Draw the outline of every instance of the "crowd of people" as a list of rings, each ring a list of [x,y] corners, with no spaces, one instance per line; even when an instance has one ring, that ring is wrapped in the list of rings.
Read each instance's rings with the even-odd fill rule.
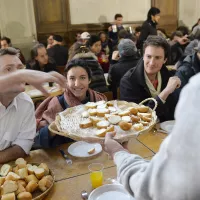
[[[38,42],[31,50],[31,58],[26,62],[22,53],[19,49],[12,47],[11,39],[7,37],[1,37],[0,62],[0,163],[5,163],[20,157],[24,157],[30,152],[31,148],[51,148],[67,142],[71,142],[71,139],[53,134],[48,129],[49,124],[55,120],[56,114],[68,108],[89,102],[94,102],[107,99],[104,93],[111,91],[114,99],[118,99],[138,103],[148,98],[154,98],[158,103],[156,113],[160,122],[177,119],[172,132],[163,143],[159,151],[151,161],[147,161],[137,155],[132,155],[123,146],[112,139],[114,133],[107,133],[105,140],[105,149],[113,158],[117,166],[118,175],[121,182],[131,194],[139,200],[162,199],[198,200],[200,196],[198,186],[200,179],[198,179],[199,165],[198,159],[199,155],[198,133],[200,129],[198,121],[200,113],[198,110],[200,97],[199,91],[200,87],[199,81],[200,75],[196,75],[200,70],[200,18],[190,32],[188,28],[183,26],[179,27],[168,37],[164,29],[157,29],[157,25],[161,16],[158,8],[153,7],[148,11],[146,20],[140,27],[136,27],[134,31],[126,30],[123,25],[123,18],[122,14],[116,14],[113,22],[108,28],[108,33],[103,31],[96,35],[85,32],[77,32],[75,43],[69,48],[63,45],[63,38],[59,35],[49,34],[47,46]],[[55,82],[65,89],[63,94],[59,96],[46,98],[36,109],[30,97],[24,92],[26,84],[30,84],[40,90],[47,96],[48,92],[41,85],[45,82]],[[62,66],[66,66],[64,76],[56,72]],[[170,71],[166,65],[175,65],[176,71]],[[150,101],[146,104],[152,108],[155,101]],[[108,73],[108,86],[104,73]],[[117,95],[120,90],[120,96]]]

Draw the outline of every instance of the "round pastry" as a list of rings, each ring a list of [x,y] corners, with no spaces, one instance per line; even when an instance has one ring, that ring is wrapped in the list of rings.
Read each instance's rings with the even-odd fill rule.
[[[109,110],[105,108],[100,108],[102,109],[97,109],[97,116],[99,117],[103,117],[106,115],[104,114],[108,114],[111,112]]]
[[[97,109],[89,109],[88,112],[90,116],[96,116],[97,112]]]
[[[96,124],[96,125],[98,129],[107,128],[110,124],[108,121],[104,120],[99,122]]]
[[[131,117],[132,122],[139,122],[140,121],[140,117],[133,115]]]
[[[131,122],[131,117],[129,116],[122,116],[122,121],[129,122]]]
[[[93,109],[97,107],[96,103],[93,102],[89,102],[85,104],[86,109]]]
[[[112,124],[115,124],[113,125],[117,124],[121,121],[121,117],[116,115],[111,115],[113,116],[108,117],[108,121]]]
[[[99,129],[101,130],[97,130],[96,135],[96,136],[101,137],[105,137],[106,133],[107,133],[107,129]]]
[[[93,126],[96,126],[97,123],[103,120],[97,117],[90,117],[91,122],[92,120]]]
[[[149,111],[149,107],[142,105],[139,107],[138,106],[138,111],[142,113],[147,113]]]
[[[130,111],[128,110],[124,110],[126,111],[119,112],[118,115],[121,116],[129,116],[130,115]]]
[[[136,131],[140,131],[143,130],[144,126],[143,128],[143,124],[139,123],[138,124],[134,124],[133,127]]]
[[[79,124],[80,128],[88,128],[92,126],[93,126],[93,124],[91,120],[89,119],[85,119],[87,120],[84,120]]]
[[[138,113],[138,109],[133,107],[129,108],[129,110],[131,114],[136,115]]]
[[[131,129],[132,125],[132,123],[124,122],[126,121],[123,121],[119,122],[119,125],[122,130],[127,131]]]

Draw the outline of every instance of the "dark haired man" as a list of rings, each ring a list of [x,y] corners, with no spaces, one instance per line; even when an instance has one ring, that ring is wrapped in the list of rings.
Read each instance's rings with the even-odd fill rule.
[[[121,80],[120,85],[120,99],[132,102],[139,103],[144,100],[148,98],[155,98],[158,104],[156,111],[158,118],[162,121],[170,120],[174,119],[174,113],[175,107],[177,103],[177,96],[174,92],[178,86],[179,88],[181,84],[180,78],[176,77],[171,77],[172,75],[168,70],[165,65],[169,52],[169,46],[166,40],[159,36],[149,36],[144,44],[144,52],[143,59],[140,60],[135,68],[130,69],[124,76]],[[152,109],[154,106],[154,102],[149,100],[148,104]]]

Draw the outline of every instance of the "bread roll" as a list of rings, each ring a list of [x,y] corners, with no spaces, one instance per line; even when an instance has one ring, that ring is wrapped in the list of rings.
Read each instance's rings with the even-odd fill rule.
[[[149,107],[142,105],[139,107],[138,106],[138,111],[142,113],[147,113],[149,111]]]
[[[137,115],[140,117],[144,117],[151,118],[152,116],[152,114],[150,113],[138,113]]]
[[[26,187],[26,191],[31,193],[35,191],[38,187],[38,185],[36,181],[30,181],[27,185]]]
[[[93,109],[97,107],[96,103],[93,102],[89,102],[85,104],[86,109]]]
[[[98,104],[97,109],[99,109],[107,108],[107,105],[105,104],[100,104],[102,105],[99,105]]]
[[[18,186],[17,182],[9,180],[5,181],[5,182],[2,187],[3,189],[3,194],[6,194],[11,193],[17,191],[18,187]]]
[[[93,126],[93,124],[91,120],[90,119],[86,119],[84,120],[79,124],[80,128],[88,128]]]
[[[12,169],[13,172],[19,175],[18,172],[19,168],[20,167],[16,166]]]
[[[122,116],[122,121],[129,122],[131,122],[132,121],[130,116]]]
[[[38,182],[39,181],[36,177],[35,175],[31,174],[32,175],[27,175],[29,176],[25,177],[25,179],[27,183],[33,180],[34,181]]]
[[[16,181],[20,179],[20,176],[13,172],[9,172],[5,179],[5,180],[9,180]]]
[[[108,107],[109,111],[112,113],[117,111],[118,110],[114,107]]]
[[[151,118],[150,118],[143,116],[141,117],[143,121],[147,122],[151,122]]]
[[[44,177],[39,181],[38,185],[39,187],[39,188],[42,192],[46,191],[49,187],[50,188],[53,182],[53,178],[49,175]]]
[[[108,101],[107,104],[107,106],[114,106],[114,105],[113,101]]]
[[[12,167],[8,164],[4,164],[4,166],[3,164],[0,171],[0,175],[4,177],[10,172],[12,171]]]
[[[2,186],[3,185],[5,181],[5,177],[0,177],[0,186]]]
[[[96,124],[96,125],[98,129],[107,128],[110,124],[108,121],[104,120],[99,122]]]
[[[27,166],[28,173],[29,175],[34,174],[34,172],[35,168],[31,165]]]
[[[17,183],[18,184],[19,183],[20,184],[25,188],[27,184],[26,181],[22,180],[18,180]]]
[[[136,115],[138,113],[138,109],[134,107],[130,107],[129,110],[131,114]]]
[[[29,192],[21,192],[23,193],[19,193],[17,196],[17,199],[20,200],[32,200],[32,194]]]
[[[34,170],[35,176],[38,178],[36,179],[41,179],[44,175],[45,172],[43,168],[38,168]]]
[[[48,164],[42,163],[37,167],[42,168],[43,168],[45,172],[45,176],[48,175],[49,175],[49,169],[47,165]]]
[[[97,129],[96,136],[101,137],[105,137],[106,133],[107,133],[107,129],[99,129],[98,131]]]
[[[119,112],[118,115],[121,116],[129,116],[130,115],[130,111],[128,110],[124,110],[126,111]]]
[[[113,115],[109,117],[108,120],[111,124],[115,124],[114,125],[119,123],[121,121],[121,117],[116,115],[117,116]]]
[[[97,101],[96,104],[97,106],[102,105],[107,103],[103,100],[101,101]]]
[[[18,173],[21,179],[23,179],[28,176],[28,172],[27,168],[22,168],[18,170]]]
[[[10,194],[6,194],[2,195],[1,200],[15,200],[16,198],[15,197],[15,193],[8,193]]]
[[[19,169],[27,167],[26,166],[27,162],[22,158],[18,158],[15,162],[15,163],[19,168]]]
[[[139,122],[140,121],[140,117],[133,115],[131,117],[132,122]]]
[[[25,192],[26,191],[25,187],[21,184],[19,183],[21,182],[17,182],[18,186],[18,188],[16,192],[14,193],[17,195],[22,192]]]
[[[124,122],[126,121],[123,121],[119,122],[119,125],[122,130],[127,131],[131,129],[132,125],[132,123]]]

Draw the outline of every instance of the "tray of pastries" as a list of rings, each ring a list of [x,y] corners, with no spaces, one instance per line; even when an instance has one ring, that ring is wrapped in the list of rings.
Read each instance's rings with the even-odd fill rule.
[[[56,116],[56,120],[49,126],[49,130],[55,133],[60,135],[65,136],[78,141],[99,142],[103,142],[105,136],[107,132],[116,131],[114,139],[120,142],[128,141],[132,137],[136,137],[140,134],[147,132],[152,129],[156,122],[157,118],[155,111],[154,111],[158,103],[153,99],[152,99],[155,103],[155,107],[153,110],[150,108],[141,104],[137,104],[124,101],[119,101],[115,100],[111,101],[88,102],[87,104],[69,108],[64,111],[60,113]]]
[[[20,158],[16,160],[14,164],[5,164],[1,166],[0,173],[0,180],[1,192],[0,196],[1,200],[16,200],[14,199],[22,200],[26,199],[27,200],[40,200],[44,198],[49,192],[53,186],[55,179],[55,177],[53,173],[44,162],[39,164],[33,163],[29,164],[22,158]]]

